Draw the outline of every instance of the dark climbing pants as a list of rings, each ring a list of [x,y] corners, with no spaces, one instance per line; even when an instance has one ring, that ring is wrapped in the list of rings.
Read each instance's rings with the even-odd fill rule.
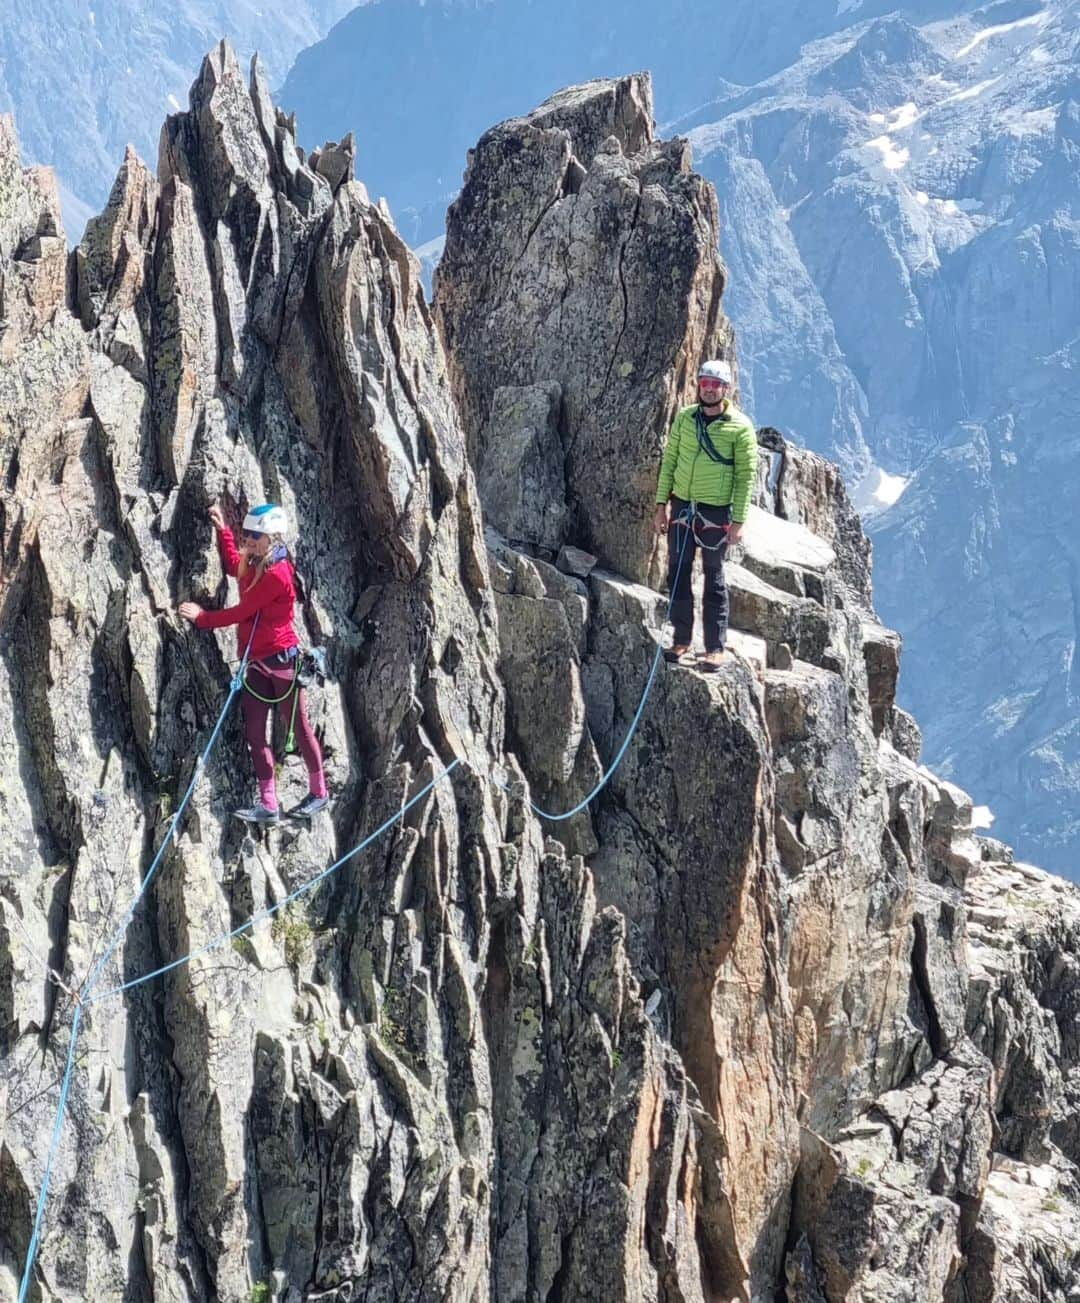
[[[270,663],[256,662],[249,665],[246,672],[247,683],[263,698],[285,698],[276,705],[286,729],[293,720],[295,737],[309,775],[310,790],[320,795],[325,793],[321,748],[308,719],[305,692],[300,688],[293,719],[294,697],[289,690],[294,678],[295,666],[293,660],[281,665],[272,657]],[[267,738],[267,722],[273,705],[262,701],[245,690],[242,699],[245,734],[260,787],[261,799],[274,809],[274,757]]]
[[[729,599],[723,571],[723,561],[726,550],[726,532],[722,527],[730,523],[730,507],[698,504],[699,517],[693,529],[678,523],[690,504],[673,496],[670,503],[670,521],[668,535],[669,566],[668,579],[672,596],[671,615],[674,626],[674,643],[679,646],[692,644],[694,627],[693,598],[691,580],[695,552],[701,550],[704,574],[703,617],[704,645],[706,652],[720,650],[725,646],[729,615]]]

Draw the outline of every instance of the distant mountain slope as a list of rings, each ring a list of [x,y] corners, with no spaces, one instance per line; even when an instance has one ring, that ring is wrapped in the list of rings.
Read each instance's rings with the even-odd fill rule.
[[[402,230],[417,244],[441,232],[446,202],[458,189],[467,151],[493,122],[528,110],[560,86],[590,77],[612,75],[648,66],[664,114],[673,115],[689,111],[711,95],[722,57],[701,59],[700,46],[711,39],[712,13],[702,0],[672,0],[661,8],[647,0],[627,0],[615,7],[609,0],[432,0],[382,0],[349,13],[324,41],[300,55],[280,92],[280,103],[297,113],[301,139],[310,146],[351,127],[358,139],[358,171],[373,190],[390,196]]]
[[[747,85],[767,78],[795,62],[806,43],[850,29],[853,24],[871,21],[892,14],[901,14],[913,25],[957,17],[987,8],[977,0],[909,0],[899,4],[892,0],[748,0],[737,0],[717,7],[709,14],[710,49],[706,55],[740,71],[735,80]],[[1010,0],[996,7],[1004,9],[1012,5]]]
[[[26,159],[56,166],[62,183],[69,234],[76,238],[86,217],[102,208],[128,142],[132,143],[155,166],[161,117],[187,104],[187,91],[206,51],[226,36],[245,54],[259,49],[273,84],[281,80],[297,52],[322,36],[357,0],[182,0],[5,0],[0,7],[0,112],[14,112]]]
[[[692,137],[697,166],[718,185],[723,217],[721,243],[731,274],[726,304],[737,327],[746,402],[759,422],[777,425],[841,462],[875,533],[878,606],[908,640],[901,696],[923,721],[929,761],[989,798],[1000,832],[1035,859],[1076,877],[1080,862],[1080,690],[1072,667],[1080,631],[1080,547],[1071,524],[1080,483],[1080,293],[1080,86],[1077,3],[849,0],[739,0],[722,8],[696,0],[662,8],[633,1],[616,12],[606,0],[468,3],[386,0],[352,13],[297,61],[281,93],[309,144],[356,129],[359,173],[389,199],[406,235],[418,243],[436,238],[474,136],[490,122],[520,111],[561,84],[641,66],[654,71],[658,116]]]
[[[1080,866],[1080,692],[1073,667],[1080,628],[1080,549],[1073,523],[1080,482],[1080,211],[1080,98],[1077,5],[994,5],[973,16],[915,27],[895,16],[810,45],[794,67],[687,122],[699,167],[722,186],[726,249],[737,268],[729,310],[750,341],[758,413],[828,444],[829,432],[782,382],[800,356],[789,337],[798,313],[761,311],[789,294],[807,313],[820,305],[833,331],[816,350],[822,367],[833,367],[832,340],[866,406],[861,431],[872,460],[860,494],[864,508],[889,508],[873,518],[878,605],[906,636],[907,656],[902,696],[923,723],[929,760],[988,798],[1002,832],[1044,863],[1075,877]],[[762,231],[785,228],[789,238],[762,250]],[[724,185],[736,169],[744,182]]]

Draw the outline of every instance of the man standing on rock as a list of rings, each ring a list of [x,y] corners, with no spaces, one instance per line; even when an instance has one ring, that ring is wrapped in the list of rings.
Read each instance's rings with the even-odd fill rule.
[[[728,361],[705,361],[698,374],[698,403],[679,410],[669,434],[659,473],[655,526],[658,533],[668,532],[669,570],[674,643],[664,657],[671,663],[685,662],[692,645],[694,618],[691,578],[695,551],[701,548],[704,573],[703,619],[705,655],[696,665],[702,672],[715,672],[722,664],[728,624],[728,595],[722,566],[727,545],[739,540],[748,509],[757,469],[757,444],[753,424],[731,401],[732,371]]]

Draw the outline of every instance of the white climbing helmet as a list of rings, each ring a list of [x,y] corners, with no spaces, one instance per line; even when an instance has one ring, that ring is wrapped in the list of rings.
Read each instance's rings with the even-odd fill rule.
[[[287,535],[289,531],[289,522],[287,514],[283,508],[275,504],[268,503],[250,508],[244,519],[242,530],[271,535]]]
[[[725,360],[717,359],[703,362],[699,369],[698,379],[711,379],[720,381],[729,385],[733,383],[733,375],[731,365]]]

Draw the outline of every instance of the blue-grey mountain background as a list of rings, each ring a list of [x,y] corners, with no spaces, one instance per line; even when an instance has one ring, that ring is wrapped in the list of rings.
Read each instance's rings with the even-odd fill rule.
[[[697,167],[717,185],[723,219],[722,250],[731,271],[726,306],[737,327],[744,404],[755,418],[840,461],[874,538],[876,605],[906,639],[901,699],[923,726],[926,759],[994,812],[994,831],[1026,857],[1073,878],[1080,877],[1080,547],[1074,498],[1080,491],[1080,189],[1080,0],[882,3],[877,0],[677,0],[662,6],[638,0],[376,0],[351,10],[349,0],[262,0],[255,4],[106,0],[90,4],[13,2],[0,17],[0,108],[14,108],[28,156],[58,167],[73,228],[103,201],[127,139],[154,161],[159,120],[184,96],[204,50],[225,34],[245,53],[258,46],[307,146],[355,132],[360,177],[389,201],[402,232],[431,262],[471,144],[497,120],[527,111],[560,85],[649,68],[662,129],[691,136]]]

